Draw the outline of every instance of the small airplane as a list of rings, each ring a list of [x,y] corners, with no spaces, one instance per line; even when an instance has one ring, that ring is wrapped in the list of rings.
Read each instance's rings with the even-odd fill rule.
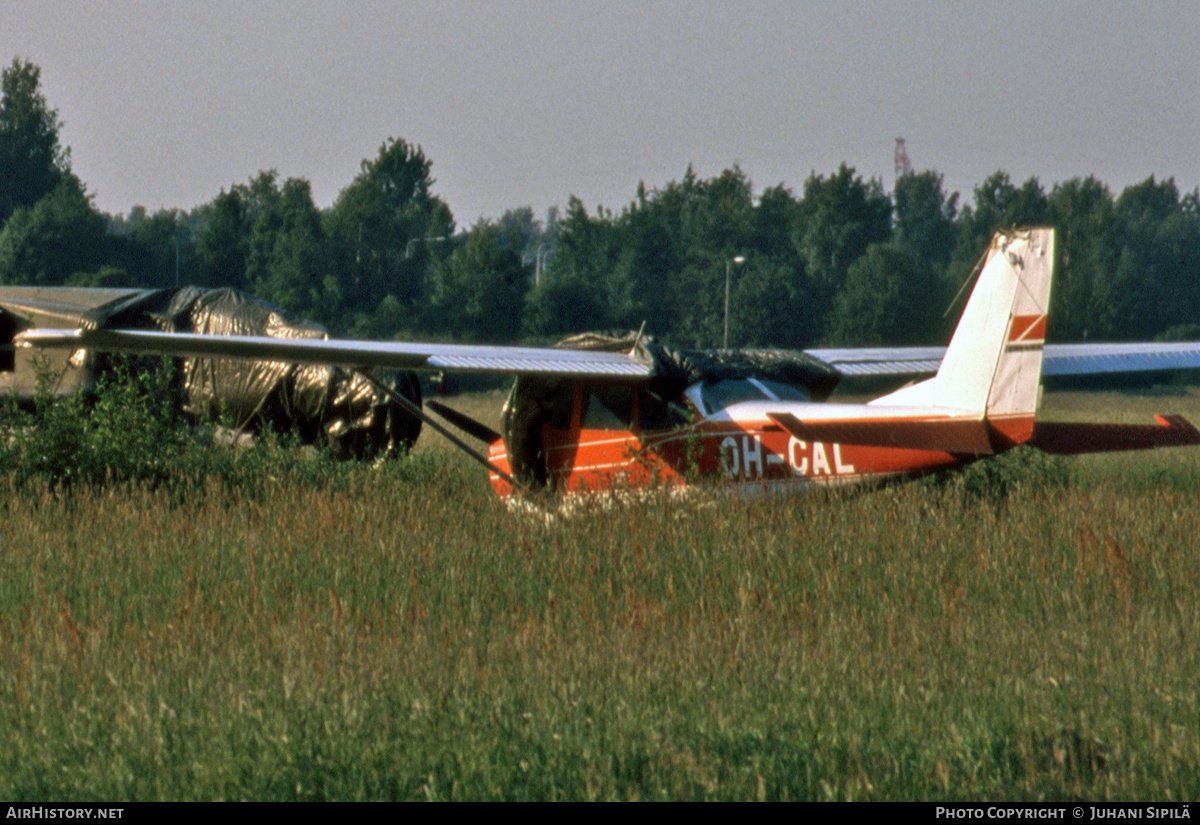
[[[487,467],[493,487],[502,498],[543,489],[570,494],[664,486],[677,490],[714,478],[746,490],[780,490],[911,477],[964,465],[1027,444],[1051,453],[1072,454],[1200,444],[1200,431],[1180,416],[1157,416],[1153,425],[1036,422],[1042,375],[1078,375],[1200,368],[1200,342],[1182,343],[1044,345],[1055,248],[1053,228],[1028,228],[997,232],[982,261],[977,282],[947,348],[816,349],[805,352],[739,351],[674,352],[641,335],[576,337],[555,348],[539,348],[195,334],[107,328],[29,329],[14,336],[17,346],[336,365],[373,382],[372,368],[515,374],[500,433],[434,400],[423,405],[488,447],[485,458],[406,397],[393,399]],[[826,402],[839,377],[849,375],[930,376],[862,404]]]

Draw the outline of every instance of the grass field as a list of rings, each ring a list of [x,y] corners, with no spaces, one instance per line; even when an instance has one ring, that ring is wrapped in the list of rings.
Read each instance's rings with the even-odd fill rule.
[[[232,459],[258,465],[234,479],[201,476],[187,487],[89,483],[56,493],[42,482],[0,482],[0,798],[16,800],[264,799],[1197,799],[1200,794],[1200,450],[1071,459],[1065,473],[1018,470],[1006,495],[970,495],[963,484],[904,484],[870,492],[750,501],[719,498],[670,506],[651,502],[588,513],[547,526],[506,514],[478,469],[427,436],[411,458],[381,468],[341,467],[269,454]],[[1200,422],[1200,393],[1180,390],[1157,396],[1061,393],[1048,397],[1045,417],[1148,421],[1150,412],[1181,412]],[[469,412],[494,417],[498,395],[467,400]]]

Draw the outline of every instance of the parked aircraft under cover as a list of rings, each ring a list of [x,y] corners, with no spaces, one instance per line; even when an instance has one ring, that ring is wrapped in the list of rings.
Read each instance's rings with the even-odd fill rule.
[[[403,452],[414,443],[422,425],[386,394],[394,391],[419,405],[420,391],[416,375],[406,370],[372,377],[372,381],[328,365],[303,365],[264,360],[185,358],[178,364],[176,395],[182,410],[196,421],[225,420],[237,431],[254,433],[266,427],[294,431],[307,443],[324,443],[340,456],[369,458]],[[105,357],[87,349],[37,353],[11,344],[18,331],[43,326],[71,326],[84,329],[115,328],[223,335],[259,335],[277,338],[328,338],[325,328],[237,290],[188,287],[159,290],[7,287],[0,288],[0,390],[27,402],[45,390],[57,395],[92,390],[98,374],[108,368]]]

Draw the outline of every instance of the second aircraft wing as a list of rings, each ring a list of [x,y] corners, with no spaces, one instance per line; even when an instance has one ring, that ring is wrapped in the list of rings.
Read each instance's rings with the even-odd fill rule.
[[[1046,345],[1043,352],[1042,375],[1047,376],[1083,375],[1200,368],[1200,342],[1167,343],[1069,344]],[[818,349],[806,350],[809,354],[831,365],[845,376],[864,376],[877,375],[910,376],[930,375],[937,371],[945,351],[944,347],[906,347],[902,348],[866,348]]]

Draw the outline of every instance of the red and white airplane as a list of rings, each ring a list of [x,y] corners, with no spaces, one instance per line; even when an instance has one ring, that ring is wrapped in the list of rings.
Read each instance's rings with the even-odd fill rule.
[[[1035,228],[997,233],[985,257],[978,280],[948,348],[815,349],[807,352],[843,375],[934,376],[863,404],[823,403],[827,390],[729,370],[666,391],[654,363],[634,346],[630,352],[166,333],[140,330],[31,329],[17,335],[17,345],[342,365],[366,375],[372,367],[514,374],[537,390],[513,422],[515,392],[506,411],[506,437],[434,401],[426,405],[456,426],[488,443],[487,459],[476,454],[418,407],[407,402],[411,412],[450,437],[488,467],[494,488],[502,496],[536,487],[579,493],[662,485],[682,487],[713,478],[759,490],[789,489],[814,484],[845,484],[919,475],[970,463],[1026,443],[1054,453],[1079,453],[1200,444],[1200,432],[1180,416],[1161,416],[1147,425],[1037,423],[1041,376],[1200,368],[1200,343],[1044,345],[1054,256],[1054,230]]]

